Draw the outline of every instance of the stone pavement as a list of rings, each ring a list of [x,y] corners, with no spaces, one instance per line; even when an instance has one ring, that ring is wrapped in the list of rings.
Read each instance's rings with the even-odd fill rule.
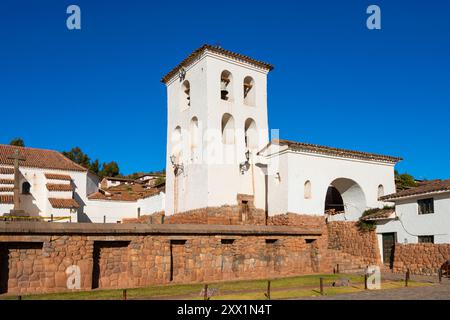
[[[306,297],[301,299],[312,300],[450,300],[450,279],[442,278],[442,283],[438,283],[438,278],[426,276],[412,275],[410,280],[415,281],[434,283],[433,285],[424,287],[409,287],[385,290],[371,290],[354,293],[334,295],[335,296],[313,297]],[[388,273],[382,275],[383,279],[390,280],[395,280],[404,279],[404,275]]]

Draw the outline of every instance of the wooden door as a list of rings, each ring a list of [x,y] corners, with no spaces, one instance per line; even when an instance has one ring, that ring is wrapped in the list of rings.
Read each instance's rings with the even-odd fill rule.
[[[394,267],[393,266],[394,251],[396,239],[396,233],[384,233],[382,234],[383,254],[383,261],[385,265],[389,265],[390,268]]]
[[[5,245],[0,244],[0,294],[6,293],[8,292],[9,264],[9,253]]]

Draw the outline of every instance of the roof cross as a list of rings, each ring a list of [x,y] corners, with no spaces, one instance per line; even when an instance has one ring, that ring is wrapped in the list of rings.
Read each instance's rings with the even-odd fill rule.
[[[19,151],[17,148],[12,155],[7,157],[7,159],[13,160],[14,168],[14,190],[13,188],[14,194],[14,208],[15,209],[11,210],[11,214],[16,213],[23,213],[20,208],[20,174],[19,167],[20,161],[25,161],[26,159],[20,155]]]

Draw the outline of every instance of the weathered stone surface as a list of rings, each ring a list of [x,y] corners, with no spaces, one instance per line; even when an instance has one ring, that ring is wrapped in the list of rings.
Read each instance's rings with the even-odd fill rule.
[[[430,243],[412,244],[401,244],[397,243],[394,249],[394,253],[393,271],[399,273],[403,273],[410,269],[411,274],[436,275],[438,269],[442,266],[445,261],[450,260],[450,244],[434,244]]]
[[[192,212],[172,218],[170,225],[66,224],[62,226],[56,223],[12,224],[8,227],[0,222],[0,246],[6,246],[9,263],[9,276],[8,289],[10,294],[67,291],[67,268],[74,265],[79,267],[81,278],[81,290],[90,290],[95,282],[102,288],[122,288],[171,283],[269,278],[323,272],[331,272],[338,261],[376,261],[377,244],[374,234],[358,234],[353,223],[326,224],[324,218],[290,214],[271,217],[267,225],[244,225],[238,218],[235,207],[223,207],[220,212],[206,211]],[[41,241],[39,247],[34,246],[12,247],[7,239],[14,239],[14,243],[20,242],[22,234],[24,241]],[[252,221],[259,224],[257,211],[247,217],[245,223]],[[171,224],[177,221],[188,223],[195,221],[203,225]],[[212,225],[209,223],[224,223],[228,221],[229,225]],[[222,220],[228,212],[231,218]],[[334,241],[329,245],[328,237]]]

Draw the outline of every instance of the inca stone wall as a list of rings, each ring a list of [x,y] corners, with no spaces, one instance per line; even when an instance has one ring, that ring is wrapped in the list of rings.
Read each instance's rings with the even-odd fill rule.
[[[373,265],[381,265],[381,260],[376,233],[372,231],[362,231],[358,229],[357,222],[339,221],[334,222],[330,222],[327,224],[328,232],[328,249],[344,253],[351,256],[355,257],[355,261],[358,264]]]
[[[400,244],[398,243],[395,245],[393,269],[394,272],[403,273],[409,268],[411,273],[416,274],[430,274],[434,275],[437,274],[437,270],[442,266],[445,261],[450,260],[450,244],[433,244],[429,243],[413,244]]]
[[[301,214],[288,213],[267,217],[267,225],[272,226],[287,226],[304,228],[308,229],[312,228],[321,230],[322,236],[314,241],[311,245],[314,249],[311,259],[316,261],[320,259],[323,266],[343,272],[348,271],[352,272],[356,271],[360,271],[369,265],[379,265],[381,262],[378,249],[378,245],[375,232],[360,232],[355,222],[331,222],[327,224],[324,216],[301,215]],[[161,212],[151,216],[143,216],[139,219],[132,219],[124,222],[157,223],[164,220],[166,223],[187,224],[192,223],[207,224],[237,225],[246,223],[239,219],[239,206],[224,206],[219,208],[199,209],[173,215],[161,220]],[[261,211],[255,210],[251,217],[259,217],[247,220],[247,223],[255,221],[256,224],[265,224],[265,214]],[[327,248],[327,250],[319,250],[319,248]],[[316,267],[315,272],[319,272]]]
[[[0,222],[0,292],[14,294],[42,293],[65,291],[75,288],[79,290],[128,288],[171,283],[204,282],[244,279],[259,279],[315,273],[330,273],[339,264],[349,270],[367,263],[376,263],[377,244],[374,232],[360,233],[353,222],[333,222],[326,225],[325,218],[290,214],[271,217],[267,220],[268,225],[247,225],[237,218],[230,221],[238,224],[220,225],[211,222],[221,223],[230,208],[225,208],[214,216],[206,211],[199,211],[180,214],[169,224],[154,223],[128,224],[69,224],[34,222]],[[79,282],[73,280],[78,271]],[[212,221],[213,216],[222,218]]]
[[[231,206],[211,207],[192,210],[168,216],[164,216],[163,212],[156,213],[151,215],[147,215],[136,219],[124,219],[123,223],[137,223],[158,224],[162,221],[166,224],[198,224],[221,225],[265,225],[265,210],[257,209],[250,205],[247,211],[243,212],[242,208],[238,206]]]
[[[205,282],[236,279],[264,279],[273,277],[297,275],[316,272],[331,272],[323,250],[318,244],[322,234],[321,229],[274,226],[221,226],[175,225],[66,224],[50,223],[0,222],[0,243],[1,249],[0,262],[3,285],[1,292],[11,294],[41,293],[67,291],[74,275],[73,270],[79,270],[79,290],[140,287],[159,284],[191,282]]]

